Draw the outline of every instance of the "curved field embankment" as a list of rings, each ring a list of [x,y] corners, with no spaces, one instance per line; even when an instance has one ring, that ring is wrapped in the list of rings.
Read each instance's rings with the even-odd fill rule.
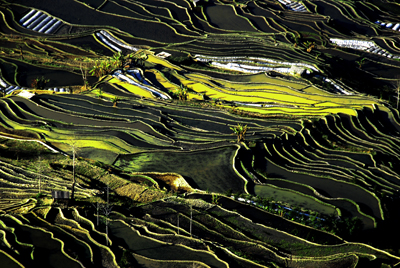
[[[160,151],[152,153],[148,153],[120,156],[115,163],[115,165],[129,171],[138,172],[173,172],[182,175],[192,188],[217,192],[224,192],[229,188],[236,192],[241,192],[245,191],[245,181],[238,177],[233,169],[232,165],[234,156],[238,148],[235,146],[224,147],[206,150],[187,152]]]
[[[0,4],[0,130],[0,185],[1,239],[4,245],[0,253],[0,260],[15,266],[37,266],[102,267],[132,266],[137,263],[154,267],[319,267],[375,267],[399,265],[399,258],[390,254],[399,252],[398,235],[394,231],[399,222],[395,210],[398,206],[400,183],[400,118],[396,106],[400,48],[396,43],[400,22],[394,13],[398,6],[389,3],[322,0],[318,1],[203,1],[195,4],[188,0],[88,1],[67,0],[57,3],[47,0],[6,1]],[[76,208],[70,209],[48,198],[52,190],[71,191],[73,178],[77,179],[75,186]],[[33,138],[64,154],[52,153],[39,144],[29,143],[20,137]],[[178,197],[182,192],[197,191],[212,195],[190,195],[187,199]],[[222,193],[253,204],[260,203],[258,208],[223,197]],[[345,242],[344,239],[378,245],[387,252],[362,244]],[[28,98],[15,95],[25,89],[36,95]],[[103,191],[107,184],[111,191]],[[155,201],[173,195],[163,201]]]

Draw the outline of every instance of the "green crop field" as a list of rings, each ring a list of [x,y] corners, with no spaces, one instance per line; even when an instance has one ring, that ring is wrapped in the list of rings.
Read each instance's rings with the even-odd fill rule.
[[[126,170],[134,172],[172,172],[180,174],[187,180],[192,187],[199,189],[207,190],[213,192],[223,192],[228,189],[237,192],[245,191],[245,186],[246,182],[240,177],[236,175],[233,166],[229,167],[233,162],[237,151],[237,147],[231,146],[206,150],[194,151],[186,153],[184,152],[167,152],[159,151],[151,153],[142,153],[131,155],[122,155],[116,160],[115,165]]]

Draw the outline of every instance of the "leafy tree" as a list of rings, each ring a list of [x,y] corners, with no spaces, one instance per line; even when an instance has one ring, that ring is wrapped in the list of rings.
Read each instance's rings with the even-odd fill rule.
[[[119,66],[120,63],[118,59],[119,59],[119,56],[115,56],[117,57],[110,60],[95,61],[94,65],[92,67],[89,72],[90,74],[99,78],[109,73],[113,70],[114,66]]]
[[[135,53],[128,56],[128,62],[131,63],[132,63],[137,66],[143,66],[145,61],[146,61],[148,57],[146,53],[144,51],[140,50]]]
[[[317,214],[315,213],[311,213],[310,211],[310,215],[309,220],[313,223],[315,223],[317,218]]]
[[[277,212],[282,218],[284,214],[284,212],[285,210],[281,204],[278,204],[277,207],[278,208]]]
[[[238,143],[245,140],[245,135],[247,131],[250,128],[246,125],[237,124],[239,125],[232,127],[229,128],[237,135],[237,139]]]
[[[362,230],[363,225],[361,219],[357,218],[358,217],[355,217],[351,218],[345,218],[342,222],[340,228],[343,230],[340,230],[343,234],[348,235],[353,235]]]
[[[294,211],[293,207],[292,209],[288,211],[288,213],[289,219],[294,220],[294,219],[297,215],[295,214],[298,214]]]
[[[120,260],[118,263],[118,265],[122,268],[126,268],[133,267],[132,263],[135,263],[135,260],[132,254],[133,253],[128,250],[124,250]]]
[[[180,100],[187,100],[188,90],[188,88],[186,86],[182,85],[181,84],[179,89],[178,87],[178,96]]]
[[[271,202],[272,202],[271,198],[262,198],[261,200],[261,204],[264,208],[265,209],[269,211],[270,205],[271,207]]]
[[[124,65],[126,57],[121,51],[114,53],[112,60],[113,64],[115,68],[122,68]]]
[[[100,65],[102,71],[102,75],[106,75],[106,74],[111,72],[113,68],[112,62],[108,61],[103,61]]]
[[[102,89],[100,86],[98,92],[97,96],[100,100],[102,97],[102,93],[103,95]]]
[[[32,80],[31,87],[35,89],[44,89],[44,88],[46,85],[50,80],[49,79],[45,79],[42,75],[42,77],[36,77],[36,78]]]
[[[182,85],[180,87],[175,89],[174,91],[169,91],[173,94],[180,100],[182,101],[187,100],[188,92],[188,88],[186,86]]]
[[[100,65],[98,61],[96,61],[94,65],[89,72],[92,76],[95,76],[99,78],[102,76],[102,71],[100,67]]]

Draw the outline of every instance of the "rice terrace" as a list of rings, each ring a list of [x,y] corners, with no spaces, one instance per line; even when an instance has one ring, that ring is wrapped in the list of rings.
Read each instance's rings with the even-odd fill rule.
[[[379,268],[400,267],[400,116],[399,112],[400,82],[400,3],[392,0],[0,0],[0,267],[74,267],[237,268],[287,267],[300,268]]]

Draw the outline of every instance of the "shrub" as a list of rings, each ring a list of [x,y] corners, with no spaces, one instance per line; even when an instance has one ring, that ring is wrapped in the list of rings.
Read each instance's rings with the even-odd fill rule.
[[[45,79],[42,75],[42,77],[38,77],[32,80],[31,87],[35,89],[44,89],[44,88],[46,85],[50,80],[49,79]]]
[[[123,253],[119,262],[118,263],[118,264],[121,268],[132,267],[132,263],[134,263],[134,259],[131,252],[128,250],[126,250],[124,249]]]
[[[182,85],[180,87],[175,89],[176,90],[170,90],[170,93],[172,93],[174,97],[179,99],[179,100],[183,101],[187,100],[188,92],[188,88],[186,86]]]
[[[39,199],[45,196],[42,192],[37,193],[35,196],[32,197],[38,200]]]
[[[238,125],[234,127],[230,127],[231,130],[237,135],[237,139],[238,143],[245,140],[245,135],[248,129],[247,125],[243,125],[239,124]]]

